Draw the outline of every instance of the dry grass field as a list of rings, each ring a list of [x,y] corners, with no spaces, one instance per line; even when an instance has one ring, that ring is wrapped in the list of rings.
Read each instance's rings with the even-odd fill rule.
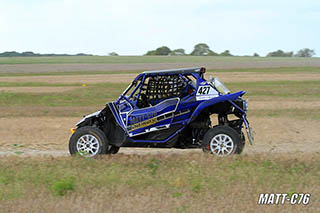
[[[254,212],[300,211],[315,212],[320,211],[320,156],[320,66],[319,59],[296,60],[287,61],[280,59],[256,59],[240,58],[212,61],[205,59],[192,59],[190,63],[184,57],[178,61],[151,58],[150,61],[128,60],[111,62],[112,57],[107,59],[96,59],[92,64],[85,60],[63,59],[60,64],[58,59],[43,59],[44,64],[34,59],[29,63],[23,59],[0,59],[0,200],[1,212],[55,212],[59,211],[100,212],[117,211],[130,212],[228,212],[236,210]],[[254,146],[247,145],[242,155],[224,159],[216,158],[204,154],[199,150],[149,149],[122,148],[118,155],[93,159],[71,158],[68,154],[68,142],[70,135],[70,128],[84,115],[103,108],[106,102],[113,100],[117,97],[141,69],[173,68],[177,66],[185,67],[202,64],[209,64],[208,76],[218,76],[232,91],[247,90],[245,97],[249,100],[249,120],[254,128],[256,141]],[[258,206],[257,202],[259,193],[311,193],[310,205],[290,205]],[[74,69],[64,68],[74,64],[81,69]]]
[[[1,159],[1,166],[0,203],[2,212],[143,212],[274,212],[286,211],[290,212],[319,212],[319,155],[302,154],[298,156],[292,155],[248,155],[236,156],[226,159],[217,158],[199,153],[189,153],[187,154],[161,154],[153,155],[119,154],[115,156],[105,156],[99,159],[85,159],[66,157],[55,158],[45,157],[20,158],[14,157],[9,157]],[[260,206],[256,204],[260,193],[307,193],[311,193],[311,200],[309,205],[282,205]]]

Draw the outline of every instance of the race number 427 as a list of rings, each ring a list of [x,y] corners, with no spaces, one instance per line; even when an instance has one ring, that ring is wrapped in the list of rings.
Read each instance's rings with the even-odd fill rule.
[[[209,94],[210,88],[210,86],[200,86],[197,93],[199,95],[205,95]]]

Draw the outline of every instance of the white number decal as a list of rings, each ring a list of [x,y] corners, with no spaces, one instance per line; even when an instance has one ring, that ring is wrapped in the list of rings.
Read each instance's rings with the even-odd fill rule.
[[[209,94],[210,88],[210,86],[201,86],[200,88],[199,86],[198,94],[200,95],[204,95]]]
[[[197,101],[202,100],[208,100],[215,97],[219,96],[217,91],[211,87],[207,85],[205,86],[200,86],[198,90],[196,95],[196,99]]]

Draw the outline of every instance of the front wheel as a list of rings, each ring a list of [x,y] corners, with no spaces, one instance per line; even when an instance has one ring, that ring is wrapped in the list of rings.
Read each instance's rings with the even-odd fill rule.
[[[227,126],[218,126],[213,128],[208,130],[208,131],[205,135],[203,141],[202,148],[204,152],[209,152],[214,155],[221,157],[229,156],[230,155],[235,154],[239,147],[241,143],[241,139],[239,133],[238,135],[237,131]]]
[[[106,152],[108,146],[108,142],[106,137],[104,133],[99,129],[95,127],[88,126],[77,129],[76,131],[71,137],[69,143],[69,151],[71,155],[78,153],[82,156],[87,157],[95,157]]]

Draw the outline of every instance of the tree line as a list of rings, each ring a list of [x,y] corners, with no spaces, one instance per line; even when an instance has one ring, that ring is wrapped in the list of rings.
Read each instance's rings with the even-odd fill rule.
[[[185,50],[182,48],[172,50],[171,51],[169,47],[165,46],[160,47],[154,50],[152,50],[148,51],[145,55],[172,55],[177,56],[181,55],[181,56],[185,55],[200,56],[233,56],[230,52],[229,50],[225,50],[225,51],[219,54],[211,50],[209,46],[207,44],[203,43],[199,43],[194,46],[194,50],[189,54],[186,54]]]
[[[91,54],[79,53],[74,55],[68,54],[42,54],[36,53],[29,51],[20,53],[15,51],[10,51],[6,52],[0,53],[0,57],[31,57],[48,56],[46,57],[55,56],[92,56]]]
[[[191,53],[187,54],[183,48],[176,49],[172,50],[166,46],[162,46],[154,50],[150,50],[144,55],[149,56],[185,56],[189,55],[194,56],[235,56],[228,51],[230,50],[226,50],[220,53],[212,51],[208,45],[204,43],[200,43],[195,45],[193,50]],[[36,53],[29,51],[20,53],[15,51],[7,52],[0,53],[0,57],[31,57],[48,56],[46,57],[55,56],[94,56],[91,54],[79,53],[74,55],[68,54],[42,54]],[[284,52],[286,51],[280,50],[274,51],[267,54],[266,57],[311,57],[316,54],[314,50],[308,48],[304,48],[294,53],[293,51],[289,52]],[[108,56],[118,56],[117,52],[111,52]],[[255,53],[251,56],[258,57],[261,55]]]
[[[208,45],[204,43],[200,43],[195,45],[193,50],[190,54],[186,54],[185,50],[181,48],[172,50],[168,47],[166,46],[162,46],[154,50],[152,50],[148,51],[145,55],[149,56],[156,55],[162,55],[166,56],[171,55],[177,56],[181,55],[182,56],[186,55],[199,56],[235,56],[231,54],[229,50],[225,50],[224,52],[218,53],[212,51]],[[315,51],[313,49],[305,48],[298,51],[294,55],[294,52],[285,52],[282,50],[278,50],[267,54],[266,57],[311,57],[315,55]],[[255,57],[259,57],[260,55],[254,52],[253,56]]]
[[[301,49],[295,53],[293,51],[289,52],[285,52],[281,50],[276,50],[278,51],[271,52],[266,55],[266,57],[311,57],[315,55],[316,54],[314,50],[312,49],[306,48],[302,48],[304,49]]]

